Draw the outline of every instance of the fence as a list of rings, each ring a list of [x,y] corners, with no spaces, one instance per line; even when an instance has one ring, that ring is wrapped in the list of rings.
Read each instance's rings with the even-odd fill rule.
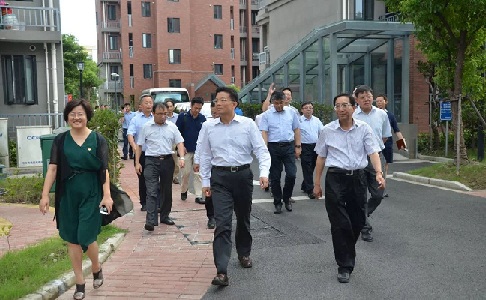
[[[54,130],[57,127],[62,127],[67,126],[65,122],[63,117],[63,113],[40,113],[38,114],[0,114],[0,118],[7,118],[8,136],[11,139],[16,139],[16,126],[30,126],[51,125]]]

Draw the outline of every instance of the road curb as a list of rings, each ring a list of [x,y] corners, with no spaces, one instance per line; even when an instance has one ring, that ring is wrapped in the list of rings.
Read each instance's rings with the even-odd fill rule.
[[[71,271],[64,274],[59,278],[52,281],[48,283],[34,293],[21,298],[21,300],[37,300],[56,299],[65,292],[72,286],[75,284],[75,278],[74,273],[75,272]],[[112,237],[106,240],[103,244],[99,246],[99,258],[101,263],[104,263],[108,258],[121,243],[125,237],[125,233],[117,233]],[[82,267],[84,276],[90,275],[91,271],[91,263],[89,259],[83,260],[83,267]]]
[[[397,172],[393,172],[393,178],[397,178],[409,181],[432,185],[461,191],[472,191],[472,189],[461,183],[456,181],[449,181],[440,179],[432,178],[422,176],[407,174],[409,173]]]

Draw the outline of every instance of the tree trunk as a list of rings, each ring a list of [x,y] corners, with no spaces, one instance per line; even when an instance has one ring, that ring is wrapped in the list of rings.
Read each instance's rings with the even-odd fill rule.
[[[458,119],[459,103],[459,97],[461,97],[462,91],[462,77],[463,73],[465,56],[466,48],[466,36],[467,32],[461,30],[459,40],[459,44],[457,48],[456,65],[454,73],[454,88],[450,93],[452,101],[452,107],[453,123],[455,126],[455,132],[457,129]],[[455,136],[459,136],[460,146],[459,152],[461,164],[467,164],[469,161],[467,154],[467,151],[463,134],[463,125],[462,118],[460,118],[460,125],[461,131],[456,133],[458,134]],[[455,159],[457,162],[457,140],[454,144],[455,151],[456,149]]]

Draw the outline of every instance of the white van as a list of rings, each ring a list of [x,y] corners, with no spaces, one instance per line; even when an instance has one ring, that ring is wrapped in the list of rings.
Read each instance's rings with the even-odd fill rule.
[[[142,94],[150,94],[155,103],[160,102],[165,102],[166,98],[170,98],[174,100],[175,107],[180,111],[188,111],[190,107],[190,98],[188,92],[186,88],[151,88],[142,91]]]

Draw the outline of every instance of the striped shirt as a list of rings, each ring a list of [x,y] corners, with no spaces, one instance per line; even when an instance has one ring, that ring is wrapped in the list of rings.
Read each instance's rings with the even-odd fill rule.
[[[326,158],[325,165],[328,167],[336,167],[348,170],[352,170],[363,169],[368,165],[367,156],[373,153],[381,151],[371,127],[366,123],[362,121],[353,119],[353,126],[348,130],[344,130],[340,127],[339,120],[333,121],[324,126],[316,145],[315,150],[318,156]]]
[[[184,140],[181,135],[177,127],[174,123],[167,121],[163,124],[160,125],[155,123],[153,119],[146,122],[137,138],[137,145],[145,146],[146,150],[145,151],[145,156],[158,156],[163,155],[172,154],[172,144],[178,144],[184,142]]]

